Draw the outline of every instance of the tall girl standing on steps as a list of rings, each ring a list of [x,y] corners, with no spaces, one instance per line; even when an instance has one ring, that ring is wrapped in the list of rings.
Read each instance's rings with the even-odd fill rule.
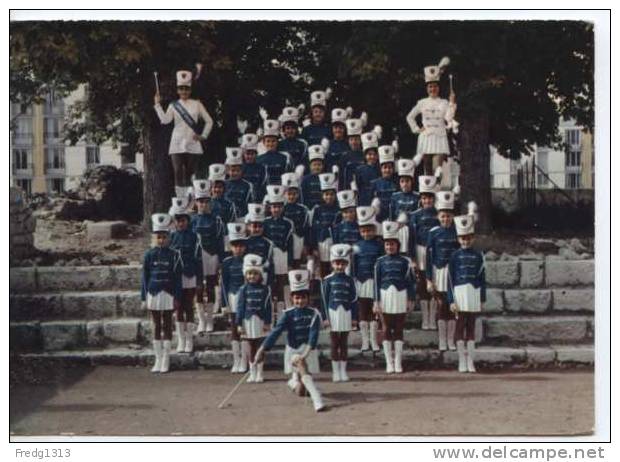
[[[174,172],[175,188],[176,197],[185,197],[191,193],[192,177],[195,171],[199,157],[203,152],[201,142],[206,140],[213,126],[213,120],[203,105],[199,100],[190,98],[192,83],[192,72],[185,70],[180,70],[176,72],[178,100],[171,102],[165,112],[161,105],[161,97],[158,89],[154,99],[154,108],[162,124],[174,123],[169,149]],[[204,122],[204,127],[200,132],[198,124],[200,119]]]

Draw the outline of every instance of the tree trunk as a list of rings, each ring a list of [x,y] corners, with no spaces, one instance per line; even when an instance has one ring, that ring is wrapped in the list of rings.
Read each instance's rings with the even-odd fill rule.
[[[483,110],[471,114],[463,120],[459,143],[461,154],[461,168],[460,179],[462,212],[466,214],[466,204],[470,201],[475,201],[478,206],[479,220],[476,225],[476,231],[483,234],[488,234],[492,231],[491,214],[492,210],[490,164],[489,131],[489,121],[487,112]]]
[[[146,117],[142,134],[143,138],[144,159],[143,194],[144,214],[143,225],[146,229],[150,228],[150,218],[153,213],[167,213],[170,207],[174,189],[174,181],[172,165],[168,151],[169,129],[160,125],[158,120],[153,120],[155,115]]]

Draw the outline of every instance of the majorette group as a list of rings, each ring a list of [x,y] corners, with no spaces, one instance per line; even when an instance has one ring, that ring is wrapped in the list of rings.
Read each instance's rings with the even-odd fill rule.
[[[310,119],[299,125],[304,107],[285,107],[278,119],[271,119],[262,109],[263,127],[257,134],[243,132],[239,147],[227,147],[225,164],[210,164],[207,179],[192,179],[195,160],[214,122],[200,101],[191,99],[192,71],[177,72],[178,99],[170,103],[164,113],[157,92],[154,107],[163,123],[175,122],[169,149],[175,171],[176,193],[169,211],[152,215],[153,246],[144,255],[142,301],[153,317],[155,362],[152,372],[168,372],[172,335],[172,313],[176,313],[177,353],[192,353],[194,336],[214,331],[214,312],[228,313],[232,341],[233,373],[249,373],[248,382],[262,382],[264,357],[285,330],[284,372],[291,375],[288,385],[299,394],[309,393],[317,411],[325,408],[311,375],[319,371],[317,344],[321,327],[330,329],[333,382],[347,381],[348,332],[360,329],[362,351],[383,351],[387,374],[403,372],[403,334],[407,313],[420,306],[423,330],[438,329],[439,350],[458,350],[458,371],[475,373],[475,318],[485,303],[484,255],[472,247],[477,206],[468,203],[467,214],[454,217],[457,189],[440,177],[450,150],[447,129],[455,130],[456,97],[451,88],[449,100],[439,98],[439,81],[449,60],[443,57],[439,65],[424,67],[428,97],[420,100],[406,118],[414,133],[419,134],[415,158],[396,158],[398,143],[381,145],[381,126],[365,131],[367,113],[354,118],[352,108],[333,108],[330,122],[325,121],[330,90],[312,92]],[[416,179],[415,168],[425,168]]]

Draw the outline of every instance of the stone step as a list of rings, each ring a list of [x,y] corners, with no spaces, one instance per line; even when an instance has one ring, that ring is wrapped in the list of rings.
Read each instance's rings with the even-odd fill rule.
[[[592,366],[594,362],[594,345],[552,345],[544,347],[528,346],[517,348],[482,346],[476,348],[476,362],[478,370],[512,367],[522,368],[531,367],[551,367]],[[11,361],[16,365],[31,362],[52,362],[59,367],[75,366],[80,365],[87,366],[110,365],[150,367],[153,361],[152,351],[147,348],[130,349],[126,348],[112,348],[100,350],[60,351],[41,353],[28,353],[12,356]],[[228,349],[218,351],[199,351],[192,354],[171,353],[171,370],[180,369],[217,369],[230,368],[232,363],[232,353]],[[458,360],[456,352],[452,351],[441,353],[436,350],[427,348],[408,349],[403,352],[403,365],[405,369],[455,368]],[[367,352],[363,353],[355,349],[349,349],[349,369],[384,369],[384,354]],[[266,368],[277,369],[282,367],[283,357],[283,349],[274,349],[266,354]],[[329,350],[323,349],[319,353],[322,371],[330,371]]]
[[[109,266],[59,267],[48,267],[10,268],[10,292],[15,293],[96,290],[132,290],[140,286],[140,265],[113,265]],[[528,260],[486,261],[487,286],[492,287],[504,288],[579,287],[592,287],[594,283],[594,260],[561,260],[548,258],[544,260]]]
[[[24,294],[13,294],[9,296],[9,315],[11,321],[37,321],[71,319],[82,319],[93,320],[114,317],[140,317],[146,315],[141,307],[140,292],[135,290],[95,291],[60,291]],[[505,289],[493,288],[488,290],[484,313],[495,314],[587,314],[594,312],[594,288],[522,289]]]
[[[33,322],[16,322],[10,324],[10,347],[12,351],[45,351],[96,348],[122,344],[145,345],[149,343],[151,338],[151,324],[148,320],[140,318],[125,318],[90,321],[79,320],[69,321]],[[593,318],[588,316],[496,316],[494,317],[480,317],[477,323],[477,340],[485,344],[506,345],[566,343],[591,343],[593,338]],[[404,339],[409,347],[425,347],[437,345],[437,331],[425,331],[410,327],[405,330]],[[226,331],[215,332],[196,336],[196,349],[218,349],[227,348],[230,343],[230,333]],[[329,346],[329,330],[321,330],[319,341],[320,346]],[[359,346],[361,341],[359,332],[351,332],[348,343],[352,346]],[[283,335],[278,343],[283,345]]]

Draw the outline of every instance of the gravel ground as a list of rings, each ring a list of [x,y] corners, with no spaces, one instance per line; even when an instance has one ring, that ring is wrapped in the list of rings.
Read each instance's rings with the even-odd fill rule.
[[[218,411],[217,405],[240,378],[225,371],[183,371],[162,375],[153,375],[143,368],[101,366],[93,369],[75,369],[37,374],[37,381],[12,381],[10,397],[10,435],[201,435],[369,435],[570,435],[591,433],[594,425],[594,380],[592,370],[482,373],[462,375],[451,371],[408,372],[400,376],[388,376],[378,371],[352,371],[350,383],[332,383],[327,372],[318,375],[318,385],[329,408],[324,412],[315,414],[308,398],[298,398],[287,390],[283,374],[278,371],[267,371],[265,384],[243,384],[227,408]]]

